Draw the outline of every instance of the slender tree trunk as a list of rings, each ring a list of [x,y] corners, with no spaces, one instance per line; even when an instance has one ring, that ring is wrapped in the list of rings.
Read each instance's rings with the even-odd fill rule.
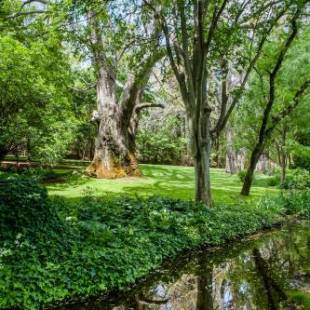
[[[227,172],[231,174],[235,174],[237,170],[236,163],[236,153],[234,149],[233,148],[233,139],[232,134],[233,136],[232,129],[230,126],[227,126],[226,135],[227,148],[226,155],[226,172]]]
[[[282,160],[281,175],[281,184],[284,184],[286,176],[286,158],[283,158]]]
[[[204,202],[208,207],[212,207],[212,199],[210,179],[210,167],[211,149],[210,120],[210,112],[206,109],[197,117],[192,117],[190,122],[191,132],[191,145],[194,162],[195,174],[195,200],[198,202]]]
[[[270,139],[274,129],[278,124],[285,116],[290,114],[292,110],[296,108],[299,103],[299,98],[303,95],[304,91],[308,88],[309,82],[307,81],[303,83],[299,90],[295,94],[292,104],[287,106],[279,115],[282,116],[277,118],[275,117],[272,118],[272,124],[268,126],[268,124],[276,96],[276,86],[275,81],[278,73],[281,67],[286,54],[291,45],[298,33],[297,20],[300,15],[300,7],[295,14],[291,21],[291,32],[282,48],[279,53],[274,66],[272,70],[269,74],[269,97],[266,104],[264,108],[263,116],[258,138],[258,141],[251,155],[250,165],[247,171],[243,186],[241,193],[243,195],[249,195],[250,190],[253,178],[253,174],[258,160],[260,156],[263,152],[266,140]]]
[[[281,146],[280,162],[281,170],[280,181],[282,186],[283,185],[285,181],[286,175],[287,158],[287,156],[285,152]]]
[[[251,186],[252,185],[254,172],[258,161],[263,151],[263,144],[259,144],[259,142],[254,149],[251,155],[249,167],[248,167],[241,192],[241,195],[248,196],[250,192]]]
[[[219,137],[217,137],[214,142],[214,147],[215,155],[214,159],[216,166],[216,168],[220,168],[221,167],[220,152],[220,146]]]
[[[281,162],[280,160],[281,168],[281,184],[283,185],[285,181],[286,175],[287,157],[286,151],[285,149],[286,139],[286,135],[287,129],[285,125],[282,129],[281,140],[281,148],[280,146],[281,154]]]

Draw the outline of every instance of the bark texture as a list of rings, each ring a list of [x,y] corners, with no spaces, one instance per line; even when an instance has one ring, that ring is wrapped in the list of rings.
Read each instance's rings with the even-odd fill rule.
[[[163,51],[157,48],[149,55],[143,59],[135,74],[129,77],[123,88],[120,98],[116,97],[116,79],[115,68],[112,67],[103,50],[102,34],[96,19],[96,14],[89,13],[89,18],[91,25],[91,34],[93,61],[97,74],[96,92],[97,94],[97,111],[93,112],[92,120],[97,122],[98,126],[98,134],[96,140],[94,157],[91,164],[87,169],[87,173],[98,178],[116,178],[128,176],[140,176],[141,172],[139,168],[136,156],[135,138],[138,121],[138,114],[140,110],[155,105],[141,105],[140,102],[143,94],[144,88],[148,80],[154,65],[164,55]]]
[[[251,154],[250,161],[244,180],[243,185],[241,192],[241,195],[245,195],[245,196],[249,195],[251,186],[253,181],[254,172],[258,161],[264,149],[264,145],[262,144],[257,144],[255,148],[253,150]]]
[[[206,106],[204,111],[200,112],[199,119],[195,119],[190,118],[191,138],[191,150],[193,155],[195,171],[195,197],[196,201],[201,201],[206,202],[208,206],[212,206],[211,184],[210,181],[210,169],[211,147],[212,144],[211,139],[209,121],[210,123],[210,111]]]
[[[284,124],[280,130],[280,140],[278,144],[276,141],[276,146],[278,154],[278,161],[281,168],[281,179],[280,181],[282,185],[284,184],[286,177],[286,170],[288,159],[288,155],[286,151],[286,138],[288,129],[286,125]]]
[[[234,174],[237,172],[237,162],[236,164],[237,158],[237,154],[233,147],[233,135],[232,128],[229,126],[227,126],[226,131],[226,141],[227,145],[226,154],[226,169],[225,169],[227,173]]]

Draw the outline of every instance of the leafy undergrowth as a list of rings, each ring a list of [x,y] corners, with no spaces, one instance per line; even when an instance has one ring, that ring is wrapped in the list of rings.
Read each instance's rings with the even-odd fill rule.
[[[287,292],[288,296],[288,304],[298,305],[302,306],[302,309],[310,309],[310,294],[299,290],[291,290]]]
[[[45,190],[32,182],[22,179],[14,179],[0,182],[0,308],[13,307],[23,309],[37,309],[40,305],[54,303],[63,299],[80,296],[87,296],[125,287],[146,275],[153,269],[159,266],[165,258],[174,256],[180,251],[203,244],[216,245],[272,225],[286,214],[299,214],[309,217],[309,193],[296,193],[276,198],[266,198],[257,205],[221,206],[211,209],[192,202],[155,197],[146,199],[130,198],[107,199],[92,197],[85,197],[78,203],[71,203],[62,198],[48,199]]]

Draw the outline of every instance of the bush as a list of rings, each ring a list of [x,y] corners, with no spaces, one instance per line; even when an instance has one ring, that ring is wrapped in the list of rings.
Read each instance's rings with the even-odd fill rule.
[[[273,176],[269,178],[268,177],[267,184],[269,186],[279,186],[280,184],[280,176],[277,174]]]
[[[292,175],[288,175],[285,180],[284,183],[281,184],[281,188],[285,189],[289,189],[306,190],[310,189],[310,174],[307,170],[299,169],[295,169]]]
[[[141,162],[149,163],[182,164],[188,164],[192,161],[187,153],[187,140],[181,132],[181,128],[182,122],[175,116],[167,116],[167,118],[158,121],[154,125],[150,127],[141,125],[137,137],[137,141],[138,157]]]
[[[22,178],[14,177],[10,179],[1,180],[0,185],[0,214],[1,212],[0,222],[1,236],[6,236],[6,233],[14,231],[15,232],[33,226],[36,219],[46,220],[46,211],[47,191],[43,188],[39,187],[33,180]]]
[[[258,202],[258,207],[266,209],[274,213],[285,215],[291,215],[295,214],[305,218],[310,218],[310,191],[300,191],[292,190],[287,192],[282,192],[279,196],[275,197],[271,197],[269,196],[265,197]]]
[[[310,218],[310,191],[298,191],[294,190],[286,193],[282,193],[281,200],[282,198],[282,204],[285,209],[287,214],[298,214],[303,217],[308,218]]]
[[[0,241],[14,240],[18,237],[31,242],[37,242],[47,246],[51,243],[54,236],[60,243],[63,243],[60,235],[66,231],[65,227],[48,201],[46,189],[40,186],[32,179],[25,178],[17,176],[8,179],[0,180]]]

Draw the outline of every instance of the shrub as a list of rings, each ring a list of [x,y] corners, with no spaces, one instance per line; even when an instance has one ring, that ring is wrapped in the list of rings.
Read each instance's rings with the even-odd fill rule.
[[[288,290],[287,295],[288,293],[288,303],[292,303],[296,305],[300,305],[302,307],[295,307],[298,309],[310,309],[310,297],[309,293],[305,292],[301,290],[295,289],[290,289],[292,290]]]
[[[191,162],[187,150],[187,139],[183,135],[181,131],[182,121],[175,116],[169,114],[166,118],[159,120],[150,127],[147,125],[143,124],[143,118],[137,137],[137,145],[139,160],[142,162],[180,164],[185,163],[187,164]]]
[[[295,169],[292,175],[288,175],[285,180],[284,183],[281,184],[281,188],[286,189],[290,189],[305,190],[310,189],[310,174],[308,171],[301,169]]]
[[[0,209],[1,214],[0,221],[1,235],[6,233],[6,228],[10,228],[9,231],[17,231],[20,229],[34,225],[35,219],[43,217],[43,220],[45,220],[47,193],[45,189],[38,186],[33,180],[16,177],[10,178],[12,179],[1,180],[0,187]]]
[[[246,170],[242,170],[238,172],[238,176],[242,183],[243,182],[244,182],[247,171]],[[255,179],[255,177],[253,173],[253,182]]]
[[[287,192],[282,192],[278,197],[271,196],[267,196],[261,199],[258,204],[258,208],[263,208],[270,211],[274,213],[285,215],[286,214],[290,215],[295,214],[306,218],[310,218],[310,191],[302,191],[292,190]]]
[[[287,214],[298,214],[302,216],[303,217],[310,218],[310,191],[299,191],[293,190],[286,193],[282,193],[282,204],[286,210]]]
[[[61,233],[66,230],[63,224],[56,213],[50,205],[48,201],[46,189],[40,186],[32,179],[28,179],[20,176],[16,176],[8,179],[0,180],[0,240],[15,240],[17,236],[23,236],[23,238],[32,241],[40,242],[44,244],[48,238],[50,242],[55,236],[61,243]]]
[[[273,176],[269,178],[268,177],[267,184],[269,186],[279,186],[280,184],[280,177],[279,175],[275,175]]]

